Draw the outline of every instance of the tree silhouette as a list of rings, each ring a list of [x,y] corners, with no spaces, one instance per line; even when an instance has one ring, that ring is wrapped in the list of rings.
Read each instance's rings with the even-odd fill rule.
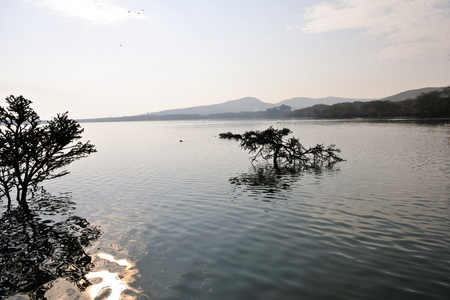
[[[287,116],[285,115],[291,111],[291,107],[283,104],[283,105],[271,108],[266,109],[266,110],[265,114],[267,118],[283,118]]]
[[[255,154],[252,158],[252,163],[256,161],[260,157],[267,161],[272,159],[273,165],[276,170],[280,170],[281,167],[295,169],[316,168],[324,166],[331,166],[338,162],[344,160],[336,155],[341,151],[333,144],[326,147],[322,144],[318,144],[314,147],[308,149],[303,146],[298,139],[294,137],[284,140],[284,137],[288,136],[292,131],[288,128],[276,129],[271,126],[267,129],[263,131],[249,131],[242,134],[234,134],[230,132],[226,133],[220,133],[219,138],[239,141],[241,148]]]
[[[442,111],[442,105],[443,101],[442,97],[443,91],[432,91],[427,93],[423,93],[418,96],[416,102],[416,108],[418,111],[420,117],[438,117]]]
[[[21,96],[17,97],[11,96],[6,98],[7,107],[0,107],[0,131],[0,197],[5,196],[8,200],[8,210],[11,210],[11,193],[15,188],[16,198],[20,206],[25,212],[29,212],[27,197],[31,188],[36,188],[40,182],[66,175],[69,171],[65,170],[58,172],[57,170],[96,151],[94,147],[89,141],[85,143],[73,141],[79,140],[84,130],[75,120],[69,119],[68,113],[59,114],[43,126],[39,116],[31,107],[31,101]]]
[[[450,86],[446,86],[448,87],[444,87],[442,90],[442,96],[447,97],[445,98],[450,98]]]

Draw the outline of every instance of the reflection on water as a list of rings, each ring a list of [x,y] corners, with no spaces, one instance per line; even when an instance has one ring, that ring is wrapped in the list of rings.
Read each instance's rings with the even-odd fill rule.
[[[95,279],[99,280],[99,283],[93,286],[90,291],[90,295],[92,299],[119,299],[122,292],[127,289],[127,285],[121,281],[116,273],[112,273],[106,270],[96,272],[92,272],[87,275],[87,279]]]
[[[137,270],[127,259],[121,259],[117,260],[114,256],[104,253],[99,253],[95,256],[98,260],[102,260],[103,268],[107,268],[100,271],[92,272],[86,276],[93,285],[89,287],[87,291],[92,299],[124,299],[122,298],[131,299],[135,299],[138,293],[138,291],[130,287],[129,284],[134,281],[133,275],[137,274]],[[100,266],[100,263],[96,264]]]
[[[41,298],[48,288],[45,284],[58,278],[63,277],[74,283],[79,290],[84,290],[88,284],[84,277],[91,267],[91,258],[83,248],[99,237],[100,233],[99,229],[90,225],[86,219],[76,216],[69,212],[73,204],[67,194],[60,197],[52,197],[44,192],[35,199],[33,206],[39,205],[43,207],[39,214],[27,215],[16,209],[2,215],[0,222],[0,267],[1,271],[0,290],[0,296],[10,296],[18,293],[29,294],[33,298]],[[50,217],[59,213],[58,218],[65,216],[65,220],[56,220]]]
[[[97,227],[91,226],[87,220],[73,214],[75,204],[71,199],[70,194],[63,194],[59,196],[53,196],[43,191],[32,198],[31,205],[36,213],[32,215],[24,215],[21,211],[16,209],[3,215],[0,220],[0,298],[21,299],[136,299],[137,291],[129,287],[129,283],[133,282],[133,277],[137,272],[136,268],[126,259],[117,259],[112,255],[102,252],[90,256],[85,249],[94,241],[98,239],[101,233]]]
[[[229,179],[230,183],[238,186],[242,185],[249,186],[262,187],[266,187],[269,189],[289,189],[292,183],[298,179],[298,174],[294,173],[289,174],[293,176],[284,176],[287,174],[285,170],[284,172],[275,170],[271,165],[261,165],[259,166],[253,166],[249,172],[240,174],[239,176],[234,176]]]
[[[47,184],[54,190],[72,190],[77,203],[77,213],[102,228],[102,237],[86,251],[92,255],[93,266],[89,272],[109,271],[98,275],[113,273],[129,287],[138,288],[139,293],[125,288],[111,276],[123,298],[156,299],[236,300],[243,299],[357,299],[366,300],[389,299],[449,299],[449,213],[450,147],[447,143],[447,128],[404,124],[296,120],[279,126],[289,127],[308,145],[325,142],[340,145],[347,162],[339,165],[338,172],[287,174],[275,174],[270,170],[250,171],[247,152],[236,150],[237,145],[224,142],[213,136],[226,131],[243,132],[252,129],[266,129],[270,121],[220,122],[158,122],[86,124],[87,139],[95,140],[100,155],[70,165],[71,176]],[[91,286],[81,293],[74,287],[62,287],[51,299],[86,299],[111,297],[114,292],[105,285],[89,295],[90,288],[105,282],[104,278],[90,278]],[[128,260],[133,266],[121,265],[114,261]],[[99,253],[112,255],[109,260]]]
[[[263,198],[262,201],[267,202],[272,202],[285,198],[284,194],[288,191],[292,190],[293,186],[305,175],[312,176],[317,180],[321,180],[324,173],[328,175],[339,172],[339,168],[316,168],[305,170],[277,170],[271,165],[266,164],[262,165],[252,166],[249,172],[239,174],[238,176],[232,176],[229,180],[230,184],[234,185],[236,192],[241,191],[255,196],[259,195]]]
[[[45,299],[76,299],[81,300],[94,299],[98,300],[103,299],[115,300],[122,299],[137,299],[139,292],[128,285],[133,281],[133,276],[138,272],[128,260],[124,259],[117,260],[114,256],[102,252],[97,254],[93,255],[94,270],[88,273],[85,277],[89,282],[89,286],[84,290],[77,289],[74,284],[66,280],[62,279],[53,282],[52,286],[45,294]]]

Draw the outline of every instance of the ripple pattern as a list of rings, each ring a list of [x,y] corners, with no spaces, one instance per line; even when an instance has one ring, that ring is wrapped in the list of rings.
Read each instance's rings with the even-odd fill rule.
[[[99,150],[97,154],[74,165],[70,176],[51,185],[55,190],[72,191],[80,213],[102,229],[104,233],[93,253],[103,252],[131,261],[137,270],[129,286],[137,291],[142,299],[450,299],[449,205],[450,150],[446,138],[448,134],[443,127],[396,123],[339,122],[327,121],[292,121],[278,125],[269,121],[210,121],[204,122],[153,122],[86,124],[86,132]],[[335,143],[343,150],[342,156],[348,160],[329,172],[279,176],[263,183],[251,181],[252,172],[247,154],[231,142],[217,139],[218,133],[228,131],[241,132],[252,129],[264,129],[271,125],[289,127],[307,146],[319,143]],[[112,244],[123,250],[114,252]]]

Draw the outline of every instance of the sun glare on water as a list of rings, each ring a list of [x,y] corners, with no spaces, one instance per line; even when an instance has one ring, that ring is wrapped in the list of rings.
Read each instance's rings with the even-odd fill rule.
[[[62,279],[58,280],[53,283],[52,288],[47,291],[45,295],[47,299],[77,299],[81,300],[98,299],[118,300],[121,299],[137,299],[138,292],[128,285],[135,280],[131,277],[138,272],[131,263],[125,259],[118,260],[112,255],[104,253],[99,253],[93,256],[93,261],[97,267],[99,265],[108,269],[90,272],[85,277],[91,284],[85,291],[81,292],[76,288],[74,284]]]

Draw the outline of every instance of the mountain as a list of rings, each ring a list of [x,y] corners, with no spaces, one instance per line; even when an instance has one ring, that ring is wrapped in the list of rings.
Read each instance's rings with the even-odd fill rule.
[[[174,115],[188,115],[195,114],[202,115],[226,113],[266,111],[266,109],[282,105],[286,105],[291,106],[292,110],[300,109],[320,104],[332,105],[337,103],[352,102],[364,102],[376,100],[383,100],[398,101],[415,98],[423,93],[442,89],[442,87],[429,87],[420,89],[410,90],[380,99],[356,98],[344,98],[331,96],[324,98],[314,98],[298,97],[285,100],[275,103],[267,103],[253,97],[249,97],[233,100],[218,104],[191,107],[187,108],[175,109],[161,111],[148,114],[149,115],[157,116]]]
[[[177,109],[166,110],[148,114],[158,116],[169,115],[180,115],[195,114],[202,115],[226,113],[266,111],[266,109],[282,105],[286,105],[291,106],[293,110],[307,107],[319,104],[326,104],[331,105],[337,103],[344,102],[365,101],[369,101],[374,99],[364,99],[342,98],[337,97],[317,98],[311,98],[299,97],[281,101],[274,104],[265,102],[253,97],[248,97],[239,99],[227,101],[227,102],[219,104],[208,105]]]
[[[168,115],[191,114],[196,114],[203,115],[223,113],[228,113],[249,112],[264,111],[268,108],[273,107],[277,105],[263,102],[256,98],[251,97],[247,97],[235,100],[231,100],[224,103],[218,104],[200,106],[178,109],[166,110],[154,113],[150,113],[150,115]]]
[[[425,88],[410,90],[400,93],[387,97],[380,99],[383,100],[387,100],[397,102],[395,101],[400,101],[408,99],[413,99],[420,95],[420,94],[440,90],[443,88],[441,87],[429,87]]]
[[[380,100],[399,101],[409,99],[413,99],[423,93],[443,89],[438,87],[430,87],[411,90],[380,99],[343,98],[337,97],[315,98],[298,97],[281,101],[277,103],[267,103],[253,97],[247,97],[235,100],[231,100],[223,103],[168,110],[138,115],[122,117],[89,119],[79,121],[94,121],[98,122],[109,121],[134,121],[141,120],[184,119],[201,118],[208,115],[245,112],[263,112],[270,108],[282,105],[288,105],[294,110],[306,108],[319,104],[331,105],[339,103],[350,102],[366,102],[376,100]]]

